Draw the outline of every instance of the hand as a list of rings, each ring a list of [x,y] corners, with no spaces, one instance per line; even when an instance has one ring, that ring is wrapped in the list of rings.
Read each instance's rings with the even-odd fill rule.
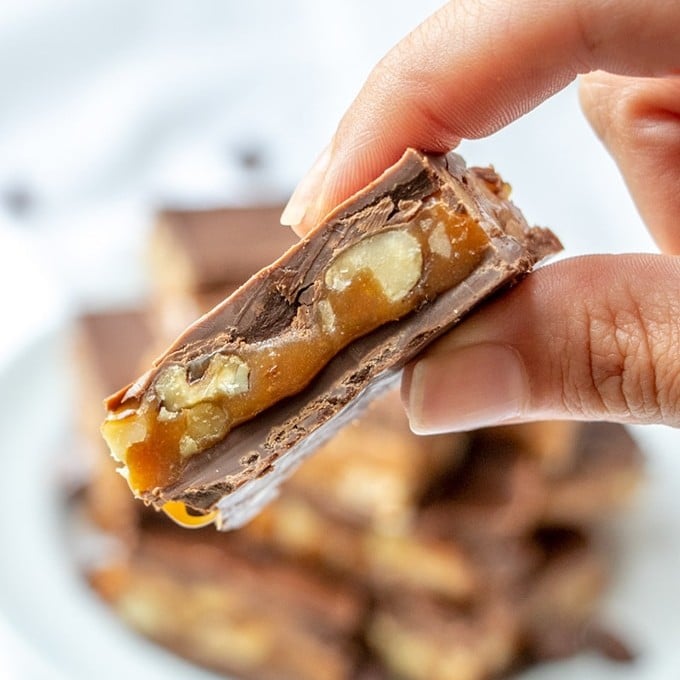
[[[414,431],[428,433],[547,418],[595,419],[680,425],[680,258],[680,211],[680,3],[676,0],[453,0],[429,18],[382,59],[343,118],[329,147],[297,188],[281,219],[302,235],[335,206],[398,159],[407,145],[433,152],[446,152],[462,139],[486,136],[524,113],[581,75],[581,102],[586,115],[618,163],[642,215],[665,255],[592,256],[562,261],[539,270],[436,343],[405,372],[402,392]]]

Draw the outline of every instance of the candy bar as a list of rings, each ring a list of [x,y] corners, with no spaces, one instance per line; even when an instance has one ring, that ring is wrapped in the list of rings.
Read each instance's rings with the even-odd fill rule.
[[[153,299],[152,311],[159,329],[163,348],[195,319],[215,306],[236,290],[244,281],[278,257],[298,240],[291,230],[281,228],[278,220],[283,206],[255,206],[251,207],[192,210],[186,209],[164,209],[158,215],[150,238],[149,259]]]
[[[572,465],[560,475],[550,480],[543,520],[547,523],[585,525],[598,522],[625,508],[633,498],[644,477],[643,455],[640,449],[624,426],[614,423],[587,423],[582,428],[576,444]]]
[[[86,452],[89,479],[84,491],[88,513],[99,526],[121,538],[130,539],[136,532],[136,518],[138,510],[123,479],[115,473],[115,463],[106,453],[106,448],[98,434],[98,426],[101,419],[100,410],[92,407],[116,386],[137,374],[143,357],[152,341],[152,333],[147,315],[140,310],[124,309],[113,311],[84,314],[78,324],[75,351],[77,357],[80,406],[77,411],[81,420],[80,435],[81,448]]]
[[[191,534],[172,528],[146,534],[126,572],[117,576],[117,582],[108,584],[107,597],[120,616],[138,631],[194,661],[229,675],[236,674],[239,678],[315,680],[320,677],[336,680],[352,680],[358,652],[353,636],[364,615],[366,603],[361,592],[351,586],[327,579],[323,575],[279,559],[274,561],[241,551],[220,536]]]
[[[278,483],[307,455],[356,414],[359,404],[394,384],[403,365],[471,309],[502,286],[511,284],[543,257],[559,250],[559,242],[548,230],[529,228],[518,210],[507,200],[508,188],[492,170],[467,169],[458,156],[426,156],[410,149],[394,167],[333,212],[319,228],[187,330],[139,381],[110,397],[103,433],[136,495],[160,508],[172,500],[183,518],[197,512],[223,529],[243,525],[273,494]]]
[[[533,457],[525,455],[508,441],[486,437],[474,436],[469,453],[459,470],[455,471],[450,479],[443,480],[435,498],[428,503],[421,513],[421,524],[440,536],[443,530],[455,535],[463,534],[473,536],[477,535],[483,526],[484,533],[502,537],[518,537],[535,526],[544,508],[547,487],[539,466]]]
[[[368,626],[367,635],[369,646],[397,676],[410,680],[446,680],[459,677],[471,680],[483,680],[514,669],[524,663],[575,654],[589,647],[612,651],[622,659],[629,653],[620,642],[593,623],[594,610],[607,582],[605,562],[587,536],[575,531],[553,529],[537,534],[533,540],[535,550],[540,556],[534,568],[524,578],[501,590],[490,590],[483,594],[472,604],[464,607],[421,595],[401,594],[388,600],[381,598]]]
[[[450,680],[457,678],[468,680],[485,680],[509,669],[515,661],[520,641],[519,617],[507,601],[481,603],[473,607],[458,608],[446,605],[433,599],[406,597],[380,602],[368,626],[367,637],[369,646],[391,672],[390,676],[408,680]]]
[[[379,590],[406,588],[413,591],[428,591],[456,601],[469,599],[479,587],[482,577],[479,566],[454,541],[433,539],[413,532],[391,535],[344,523],[326,514],[303,499],[284,496],[272,503],[247,525],[240,530],[253,541],[261,542],[291,557],[364,582]]]
[[[286,484],[287,491],[303,496],[320,505],[327,511],[333,511],[342,519],[367,523],[377,529],[384,528],[392,533],[399,527],[406,527],[410,522],[421,498],[440,476],[449,475],[460,464],[468,448],[469,436],[461,433],[423,437],[414,435],[410,430],[398,391],[394,390],[377,399],[369,407],[364,416],[342,429],[299,468]]]
[[[537,452],[551,448],[551,444],[540,436],[536,441],[529,438],[538,430],[534,425],[484,429],[473,434],[467,459],[448,478],[441,481],[435,497],[421,512],[420,526],[440,536],[442,531],[448,531],[454,536],[477,534],[482,526],[485,533],[503,537],[521,536],[543,525],[585,526],[598,523],[623,507],[632,497],[642,478],[642,453],[624,426],[612,423],[584,423],[567,428],[573,443],[569,450],[560,454],[560,466],[544,465],[547,459]],[[541,423],[538,431],[558,433],[566,431],[561,425]]]
[[[150,244],[150,265],[155,287],[168,292],[209,292],[229,282],[240,284],[298,241],[290,230],[281,228],[279,222],[282,206],[226,208],[199,210],[166,209],[159,213]]]
[[[602,634],[593,620],[597,605],[608,582],[608,569],[602,550],[587,534],[574,529],[550,528],[538,531],[533,539],[543,556],[538,568],[518,598],[519,613],[522,620],[524,644],[530,658],[536,660],[571,656],[589,646],[599,646],[599,639]]]

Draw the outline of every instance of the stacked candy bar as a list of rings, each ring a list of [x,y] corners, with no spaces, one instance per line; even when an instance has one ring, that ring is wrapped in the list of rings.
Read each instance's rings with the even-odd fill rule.
[[[94,525],[117,539],[123,548],[107,562],[87,570],[91,584],[129,625],[177,653],[220,672],[253,679],[298,679],[403,678],[407,680],[479,680],[506,674],[535,661],[565,656],[593,646],[619,658],[627,651],[596,624],[596,608],[607,584],[611,559],[602,544],[602,521],[628,503],[641,475],[641,455],[624,429],[614,424],[543,423],[486,430],[463,435],[417,437],[410,432],[397,394],[391,393],[374,403],[362,419],[348,426],[305,463],[284,486],[279,498],[243,529],[223,535],[211,527],[189,532],[132,498],[98,434],[100,415],[87,414],[83,429],[92,450],[92,475],[82,507]],[[292,244],[294,236],[278,225],[278,208],[194,212],[166,211],[160,216],[152,243],[151,270],[157,289],[148,309],[85,316],[80,323],[83,404],[95,403],[137,374],[151,353],[160,348],[192,318]]]
[[[96,525],[121,541],[121,548],[127,548],[136,538],[139,509],[131,497],[125,480],[116,473],[113,459],[103,450],[98,432],[101,421],[100,397],[119,384],[119,380],[134,375],[144,354],[153,344],[152,328],[144,311],[137,309],[85,314],[80,320],[76,340],[77,364],[80,368],[77,376],[79,407],[76,411],[79,415],[80,449],[84,452],[83,461],[89,475],[88,483],[83,492],[87,509]]]
[[[279,224],[280,205],[255,209],[217,209],[201,211],[163,210],[158,216],[149,249],[149,263],[153,279],[155,295],[151,308],[157,325],[159,350],[202,313],[206,312],[232,292],[252,275],[288,249],[297,240],[293,233]]]

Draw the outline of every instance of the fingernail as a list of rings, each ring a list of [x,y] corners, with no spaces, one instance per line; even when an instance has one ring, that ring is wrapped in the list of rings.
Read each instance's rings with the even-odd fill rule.
[[[525,369],[520,356],[516,350],[507,345],[486,343],[457,349],[427,356],[416,363],[405,386],[407,393],[405,397],[411,428],[416,434],[433,434],[446,432],[471,430],[517,419],[524,411],[528,402],[528,383]]]
[[[324,175],[330,162],[331,152],[331,144],[329,144],[319,156],[313,165],[297,186],[282,213],[280,219],[281,224],[293,228],[301,223],[310,205],[319,194],[322,186]]]

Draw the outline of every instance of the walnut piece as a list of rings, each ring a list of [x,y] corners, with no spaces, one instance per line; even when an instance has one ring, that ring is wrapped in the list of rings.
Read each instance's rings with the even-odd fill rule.
[[[341,291],[348,287],[356,275],[363,270],[368,270],[379,284],[386,298],[391,302],[400,301],[413,289],[420,279],[423,267],[423,257],[420,243],[414,235],[404,230],[392,230],[365,238],[342,252],[331,264],[325,273],[325,283],[330,290]]]
[[[224,355],[217,353],[211,357],[208,367],[202,377],[196,381],[188,383],[186,368],[179,365],[171,365],[164,369],[157,379],[155,387],[155,391],[167,411],[176,412],[184,408],[190,408],[202,402],[212,401],[219,397],[229,397],[246,392],[249,388],[249,366],[239,358],[233,355]]]
[[[228,429],[227,413],[219,404],[204,402],[186,410],[186,431],[180,441],[180,455],[185,456],[190,456],[206,448],[223,437]]]
[[[105,438],[114,458],[122,463],[126,463],[127,453],[128,449],[135,444],[142,441],[146,438],[147,432],[145,421],[141,418],[140,419],[134,411],[130,411],[117,415],[119,416],[106,422]]]

